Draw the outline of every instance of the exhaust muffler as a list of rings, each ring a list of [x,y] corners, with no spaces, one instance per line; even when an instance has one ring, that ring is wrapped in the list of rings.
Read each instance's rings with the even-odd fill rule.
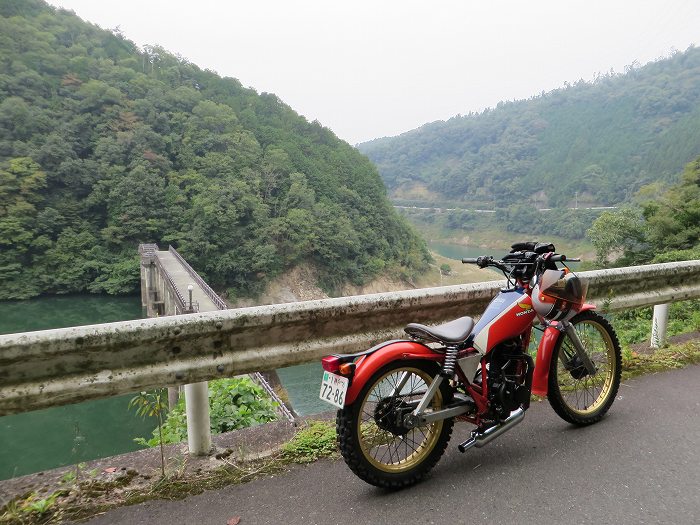
[[[463,453],[474,446],[480,448],[486,445],[524,420],[525,409],[519,408],[512,412],[509,417],[499,424],[497,424],[483,431],[473,430],[470,438],[458,446],[459,451]]]

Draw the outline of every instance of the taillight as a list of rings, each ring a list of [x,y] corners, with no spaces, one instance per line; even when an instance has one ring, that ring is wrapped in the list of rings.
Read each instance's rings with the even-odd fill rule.
[[[345,376],[352,376],[357,365],[353,362],[342,362],[341,358],[334,356],[328,356],[321,359],[323,369],[329,372]]]
[[[327,356],[321,359],[323,369],[329,372],[334,373],[338,373],[341,364],[340,359],[336,356]]]

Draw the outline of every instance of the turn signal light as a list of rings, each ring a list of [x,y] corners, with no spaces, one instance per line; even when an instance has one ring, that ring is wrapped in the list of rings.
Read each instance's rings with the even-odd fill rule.
[[[341,375],[345,376],[349,376],[353,374],[355,370],[355,363],[349,362],[348,363],[344,363],[339,366],[339,371]]]

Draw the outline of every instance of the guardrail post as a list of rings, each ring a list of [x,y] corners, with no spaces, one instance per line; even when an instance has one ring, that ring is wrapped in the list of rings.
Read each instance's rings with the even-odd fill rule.
[[[209,408],[208,391],[207,382],[200,382],[198,383],[185,385],[185,397],[187,424],[188,446],[190,454],[195,455],[206,455],[210,453],[212,446],[210,426]]]
[[[663,347],[666,342],[667,328],[669,305],[668,303],[654,306],[653,315],[651,341],[650,348],[658,348]]]
[[[180,388],[177,386],[168,387],[168,406],[171,411],[177,404],[179,400],[180,392]]]

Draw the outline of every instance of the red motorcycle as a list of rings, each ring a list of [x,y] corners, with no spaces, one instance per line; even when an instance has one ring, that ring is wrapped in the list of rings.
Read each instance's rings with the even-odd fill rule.
[[[389,340],[360,353],[323,357],[324,374],[320,397],[338,407],[336,423],[339,447],[347,465],[359,478],[378,487],[396,488],[410,486],[423,478],[444,454],[456,418],[476,425],[469,438],[458,446],[460,452],[487,444],[522,421],[532,395],[545,396],[558,415],[575,426],[597,423],[611,407],[619,387],[621,371],[621,353],[618,339],[608,320],[593,311],[596,306],[585,303],[586,285],[566,266],[567,256],[556,254],[553,244],[529,242],[513,244],[511,252],[500,261],[488,256],[461,260],[484,268],[493,267],[503,271],[508,283],[490,303],[477,323],[467,316],[434,327],[411,322],[404,328],[411,340]],[[529,352],[532,328],[542,331],[534,361]]]

